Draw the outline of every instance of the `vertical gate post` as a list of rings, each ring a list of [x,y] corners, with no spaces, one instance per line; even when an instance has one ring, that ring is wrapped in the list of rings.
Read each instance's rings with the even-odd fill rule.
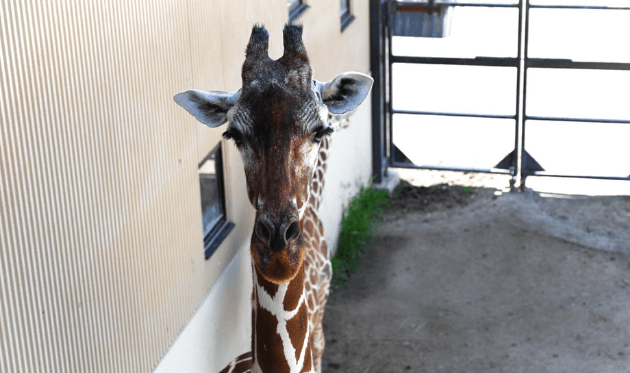
[[[519,146],[519,141],[522,128],[523,116],[524,112],[521,112],[521,101],[523,92],[521,89],[523,82],[521,82],[521,75],[524,71],[523,34],[523,24],[525,21],[526,13],[524,10],[526,0],[519,0],[518,9],[517,58],[516,96],[515,119],[515,132],[514,151],[510,166],[510,171],[511,177],[509,183],[511,192],[518,192],[515,186],[519,172],[519,153],[523,151]]]
[[[383,6],[387,0],[370,0],[370,65],[372,76],[374,80],[372,91],[372,164],[373,183],[378,184],[382,183],[387,175],[388,158],[386,152],[385,142],[386,138],[385,129],[385,114],[384,109],[386,108],[385,95],[385,76],[384,55],[385,51],[383,33],[384,29],[383,20]]]
[[[530,5],[529,0],[521,0],[521,7],[524,7],[525,26],[524,30],[524,34],[523,77],[522,79],[523,85],[522,109],[521,114],[522,121],[521,130],[521,142],[520,147],[521,151],[520,168],[521,177],[520,184],[520,188],[521,192],[525,191],[525,184],[529,171],[526,165],[525,159],[526,155],[525,146],[526,124],[528,118],[526,113],[527,95],[527,79],[528,67],[529,27]]]

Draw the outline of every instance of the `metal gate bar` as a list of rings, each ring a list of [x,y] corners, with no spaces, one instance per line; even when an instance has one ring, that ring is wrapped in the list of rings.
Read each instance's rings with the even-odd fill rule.
[[[592,62],[575,62],[569,59],[528,58],[530,10],[531,8],[552,9],[574,9],[597,10],[630,10],[630,7],[586,5],[546,5],[530,4],[530,0],[525,0],[525,34],[524,71],[523,82],[524,88],[522,112],[521,115],[523,119],[522,128],[521,144],[522,154],[526,155],[525,146],[526,121],[530,120],[553,121],[564,121],[598,123],[615,123],[630,124],[630,120],[626,119],[571,118],[561,117],[531,116],[526,115],[527,99],[527,72],[529,68],[572,69],[611,70],[630,70],[630,63]],[[524,189],[527,176],[538,176],[610,180],[626,180],[630,181],[630,175],[627,177],[559,174],[546,172],[534,161],[535,167],[530,167],[531,163],[521,160],[521,189]]]
[[[534,4],[529,4],[529,0],[527,5],[531,8],[540,8],[563,9],[592,9],[615,10],[629,10],[630,7],[610,6],[585,5],[556,5]]]
[[[389,46],[386,61],[382,61],[387,67],[388,89],[387,111],[389,122],[389,133],[388,140],[390,152],[388,165],[392,167],[469,172],[500,174],[507,174],[513,176],[510,184],[514,185],[517,173],[518,155],[517,157],[519,126],[519,115],[521,57],[522,3],[507,4],[449,2],[434,3],[440,6],[477,7],[500,8],[519,8],[519,13],[518,17],[517,52],[516,58],[506,57],[491,57],[459,58],[399,56],[394,56],[391,47],[393,36],[393,18],[396,10],[428,5],[428,3],[399,0],[387,2],[387,18],[385,26],[387,30],[387,42]],[[393,109],[392,67],[394,63],[451,65],[470,66],[515,67],[517,77],[515,114],[511,115],[480,114],[402,110]],[[514,148],[502,162],[494,168],[453,167],[449,166],[425,165],[419,166],[408,160],[394,145],[392,132],[393,114],[430,115],[460,117],[506,119],[514,119],[515,131]]]
[[[483,114],[461,113],[439,112],[422,111],[404,110],[393,110],[392,112],[395,114],[402,114],[425,115],[447,116],[466,117],[486,118],[503,119],[515,119],[517,115],[501,115]]]
[[[556,117],[534,116],[525,116],[526,120],[552,121],[562,121],[577,122],[600,123],[604,122],[609,123],[630,124],[630,120],[612,119],[604,119],[582,118],[578,118]]]
[[[476,7],[484,7],[507,8],[512,8],[519,7],[519,3],[503,3],[505,4],[497,3],[473,3],[445,1],[443,2],[435,2],[434,5],[447,6],[453,6]],[[424,2],[419,2],[399,0],[396,6],[402,9],[407,8],[414,8],[421,5],[427,5],[430,3],[428,1]]]
[[[630,175],[626,177],[553,174],[545,171],[525,150],[525,129],[527,120],[550,121],[565,121],[596,123],[611,123],[630,124],[630,119],[570,118],[566,117],[526,116],[527,92],[527,68],[587,69],[606,70],[630,70],[630,63],[573,61],[568,59],[528,58],[529,38],[529,13],[531,8],[558,9],[585,9],[630,10],[630,7],[587,5],[544,5],[530,4],[530,0],[521,0],[516,4],[502,4],[424,1],[420,2],[385,0],[371,0],[371,16],[372,72],[375,79],[373,102],[373,169],[377,183],[387,171],[387,167],[393,167],[502,174],[510,174],[512,186],[520,167],[521,188],[524,188],[527,176],[544,176],[615,180],[630,180]],[[502,8],[519,8],[518,20],[517,58],[490,57],[458,58],[394,56],[391,47],[393,36],[393,17],[397,10],[409,10],[426,5]],[[505,66],[517,68],[516,107],[514,115],[475,114],[408,110],[393,110],[392,67],[394,63],[453,65],[470,66]],[[429,165],[419,166],[412,163],[394,146],[392,133],[393,114],[429,115],[463,117],[515,119],[515,141],[514,150],[494,168],[482,169],[477,168],[434,166]]]
[[[398,56],[391,55],[391,63],[401,63],[424,64],[462,65],[485,66],[499,66],[518,67],[518,58],[481,57],[471,58],[453,58],[431,57]]]

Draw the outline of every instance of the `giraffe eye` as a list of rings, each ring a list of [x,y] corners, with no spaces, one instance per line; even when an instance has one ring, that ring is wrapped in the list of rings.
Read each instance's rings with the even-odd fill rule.
[[[314,135],[313,140],[316,143],[320,143],[323,138],[324,137],[329,135],[333,133],[335,131],[330,127],[324,127],[324,128],[317,130]]]
[[[223,138],[227,139],[228,140],[232,139],[235,143],[236,146],[239,147],[242,145],[242,135],[240,132],[233,130],[227,130],[222,134]]]

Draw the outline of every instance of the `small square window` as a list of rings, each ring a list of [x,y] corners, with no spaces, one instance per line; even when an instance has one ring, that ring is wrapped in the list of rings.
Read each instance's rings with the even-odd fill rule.
[[[209,259],[210,257],[235,226],[232,222],[227,221],[225,210],[225,198],[222,168],[221,143],[216,148],[212,150],[200,164],[198,170],[200,185],[202,215],[205,259]]]
[[[287,0],[287,2],[289,13],[289,21],[290,23],[295,21],[310,7],[306,4],[305,4],[303,0]]]
[[[341,27],[341,31],[343,32],[350,24],[355,18],[351,13],[350,0],[340,0],[340,5]]]

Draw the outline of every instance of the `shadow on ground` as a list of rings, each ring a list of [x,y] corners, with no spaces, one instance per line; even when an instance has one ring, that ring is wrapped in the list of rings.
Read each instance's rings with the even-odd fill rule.
[[[324,319],[326,343],[323,366],[325,372],[466,372],[571,372],[630,372],[630,197],[575,197],[556,195],[540,195],[531,191],[495,196],[495,189],[446,187],[407,190],[407,196],[395,202],[398,208],[384,216],[385,221],[359,268],[342,288],[332,288]]]

